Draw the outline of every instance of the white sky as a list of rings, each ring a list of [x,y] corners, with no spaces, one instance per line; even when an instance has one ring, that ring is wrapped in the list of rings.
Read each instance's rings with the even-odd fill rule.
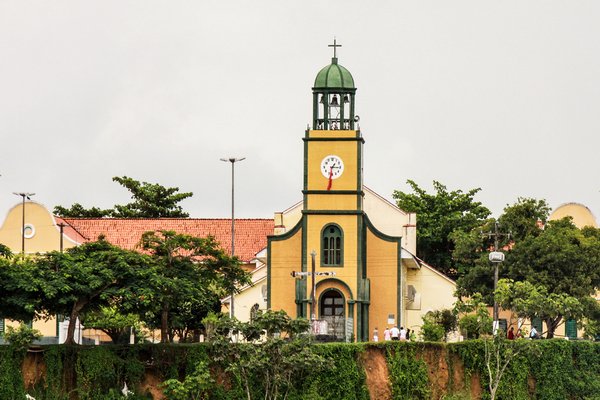
[[[338,50],[339,63],[352,71],[357,88],[357,112],[365,141],[365,184],[389,199],[394,189],[408,190],[407,178],[431,190],[431,180],[439,180],[451,189],[483,188],[477,198],[497,214],[520,196],[547,199],[552,208],[566,202],[581,202],[600,215],[600,171],[598,167],[600,119],[600,2],[596,1],[350,1],[346,0],[260,1],[155,1],[145,0],[49,1],[1,0],[0,13],[0,218],[19,200],[12,191],[36,192],[34,199],[50,208],[76,203],[107,208],[130,201],[128,193],[110,178],[125,175],[195,193],[181,205],[194,217],[230,217],[230,165],[219,161],[219,157],[247,157],[236,168],[236,217],[265,218],[301,200],[303,133],[311,118],[311,88],[318,71],[330,62],[333,36],[343,47]]]

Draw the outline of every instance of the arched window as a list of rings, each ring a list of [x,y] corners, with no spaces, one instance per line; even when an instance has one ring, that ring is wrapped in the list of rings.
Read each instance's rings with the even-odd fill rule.
[[[331,266],[341,266],[343,261],[343,238],[341,229],[336,225],[331,224],[324,228],[322,234],[322,265]]]

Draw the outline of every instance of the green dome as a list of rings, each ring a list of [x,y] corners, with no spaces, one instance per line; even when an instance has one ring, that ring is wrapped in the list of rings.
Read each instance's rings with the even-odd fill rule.
[[[333,58],[332,63],[320,70],[316,77],[313,89],[325,89],[329,88],[336,89],[355,89],[353,77],[347,69],[337,63],[337,58]]]

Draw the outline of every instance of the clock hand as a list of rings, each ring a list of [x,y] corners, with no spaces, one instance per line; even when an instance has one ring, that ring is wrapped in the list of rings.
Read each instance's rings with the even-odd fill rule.
[[[333,167],[334,166],[330,167],[329,178],[327,189],[329,191],[331,189],[332,183]]]

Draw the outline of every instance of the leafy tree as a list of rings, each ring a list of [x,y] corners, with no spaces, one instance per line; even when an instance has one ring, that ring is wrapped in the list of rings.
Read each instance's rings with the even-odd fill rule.
[[[86,243],[69,249],[63,253],[54,251],[46,254],[35,260],[44,284],[40,297],[44,299],[41,305],[43,311],[48,315],[60,314],[69,316],[69,323],[66,340],[66,344],[73,344],[76,321],[80,315],[98,309],[102,306],[112,304],[119,299],[136,297],[135,292],[140,283],[147,280],[149,271],[147,267],[150,263],[148,257],[133,251],[124,250],[110,244],[101,237],[98,241]]]
[[[422,318],[424,323],[421,328],[421,332],[424,340],[429,341],[441,341],[442,339],[447,342],[448,334],[456,330],[458,322],[456,314],[453,310],[447,309],[442,309],[440,310],[430,311]]]
[[[238,376],[243,386],[248,400],[257,399],[286,399],[297,382],[301,382],[307,376],[324,370],[330,365],[325,358],[315,352],[315,347],[311,345],[311,336],[306,334],[309,328],[309,322],[304,319],[293,320],[283,311],[270,311],[259,311],[253,321],[246,323],[233,321],[226,317],[221,319],[215,331],[217,332],[210,343],[214,359],[224,367],[226,371]],[[231,339],[239,333],[248,343],[230,344]]]
[[[0,257],[5,258],[5,259],[12,258],[13,255],[12,252],[9,247],[1,243],[0,244]]]
[[[129,343],[131,330],[133,328],[135,332],[141,332],[140,319],[138,315],[131,313],[123,313],[115,306],[104,306],[97,310],[93,311],[84,316],[83,322],[86,328],[90,328],[97,329],[107,334],[115,344],[125,344]]]
[[[238,260],[227,255],[219,246],[213,237],[201,238],[176,233],[172,231],[144,232],[140,244],[141,248],[149,253],[153,259],[154,271],[149,282],[151,289],[148,293],[149,297],[150,314],[160,314],[161,342],[169,342],[173,340],[173,315],[188,305],[194,306],[193,309],[186,310],[187,314],[197,312],[206,314],[213,306],[216,298],[223,296],[231,287],[250,283],[249,274],[240,267]]]
[[[48,283],[44,279],[39,267],[32,258],[20,255],[9,259],[0,257],[0,318],[10,319],[20,321],[30,321],[44,317],[41,312],[43,302],[43,298],[39,295],[48,287]]]
[[[518,242],[530,236],[538,236],[541,232],[541,226],[545,225],[548,219],[551,210],[546,201],[542,199],[525,198],[519,197],[516,203],[512,205],[508,205],[504,208],[503,213],[498,220],[501,227],[504,232],[510,232],[510,237],[504,236],[504,246],[510,241]]]
[[[26,350],[34,341],[39,340],[42,336],[41,332],[38,330],[30,328],[25,324],[20,324],[18,328],[15,328],[9,325],[5,334],[4,335],[6,341],[16,348],[22,350]]]
[[[186,218],[190,215],[183,211],[182,207],[177,204],[192,196],[192,192],[178,193],[179,189],[176,187],[170,188],[157,184],[145,182],[141,182],[126,176],[121,177],[113,177],[113,181],[117,182],[128,190],[131,194],[133,202],[123,205],[115,205],[113,209],[102,209],[95,207],[88,209],[84,208],[81,204],[75,203],[69,208],[61,206],[55,206],[54,210],[54,214],[62,217],[75,218],[101,218],[105,217],[124,218]]]
[[[400,208],[406,211],[417,213],[418,222],[417,239],[417,252],[420,257],[440,271],[453,278],[457,277],[459,273],[458,268],[452,257],[455,244],[451,234],[456,231],[469,232],[483,223],[490,214],[490,210],[474,199],[475,195],[479,192],[479,188],[470,190],[466,193],[461,190],[448,191],[446,186],[436,181],[432,182],[436,194],[429,194],[412,180],[407,181],[414,193],[406,193],[395,190],[393,196]]]
[[[114,211],[111,209],[102,209],[95,207],[89,209],[85,209],[82,205],[78,203],[74,203],[70,208],[66,208],[61,206],[55,206],[53,212],[57,216],[69,218],[99,218],[110,217]]]
[[[530,347],[530,342],[521,340],[507,340],[496,334],[494,338],[483,340],[484,348],[484,362],[488,380],[488,387],[490,395],[490,400],[495,400],[497,397],[497,392],[503,377],[509,365],[523,353],[529,351],[530,355],[540,355],[538,349]]]
[[[460,299],[455,303],[453,311],[458,317],[458,326],[463,336],[467,339],[476,339],[485,334],[492,334],[492,319],[488,311],[487,306],[483,299],[482,295],[478,293],[475,293],[467,299]]]
[[[494,232],[496,220],[490,218],[482,226],[474,228],[470,232],[454,231],[451,236],[455,243],[455,247],[452,256],[458,266],[459,270],[463,272],[457,280],[458,293],[462,296],[468,296],[474,293],[482,293],[487,304],[493,304],[493,279],[495,266],[488,259],[489,252],[494,249],[496,238],[489,234]],[[509,248],[531,236],[537,236],[544,231],[540,229],[547,220],[550,209],[545,200],[538,200],[530,198],[518,198],[517,202],[504,208],[502,215],[498,218],[499,228],[502,234],[498,239],[499,248],[507,252]],[[506,263],[499,263],[499,277],[507,277],[508,271]]]
[[[553,338],[556,329],[561,324],[563,320],[571,318],[581,320],[589,311],[589,307],[593,307],[596,301],[589,296],[583,298],[579,298],[563,293],[552,292],[546,287],[542,285],[536,285],[527,281],[515,282],[511,280],[500,280],[496,294],[499,304],[506,309],[510,309],[522,318],[532,319],[538,317],[545,321],[547,326],[547,338]]]
[[[130,191],[132,195],[133,202],[125,205],[115,205],[113,216],[117,218],[186,218],[190,215],[184,212],[182,208],[178,203],[192,196],[193,192],[177,193],[180,189],[176,187],[171,188],[167,188],[157,184],[141,182],[123,175],[123,177],[113,177],[113,181],[117,182]]]

